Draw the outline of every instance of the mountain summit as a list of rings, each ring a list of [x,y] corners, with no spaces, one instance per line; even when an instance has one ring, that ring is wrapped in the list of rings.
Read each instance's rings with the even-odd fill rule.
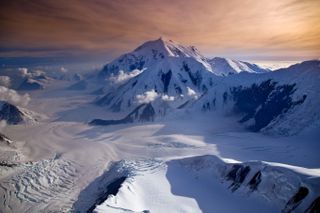
[[[147,42],[136,48],[133,52],[127,53],[121,56],[105,66],[98,76],[109,81],[117,82],[113,88],[105,89],[108,93],[96,102],[101,105],[107,105],[114,111],[120,111],[137,106],[137,104],[145,104],[146,101],[137,100],[137,97],[147,96],[151,94],[158,99],[165,98],[163,99],[174,100],[175,107],[184,103],[190,99],[207,91],[212,83],[212,78],[216,77],[212,72],[211,67],[206,58],[200,54],[198,50],[194,47],[186,47],[171,40],[166,40],[162,38],[156,40]],[[174,104],[172,100],[170,104]]]
[[[208,71],[220,76],[224,76],[241,72],[260,73],[266,72],[271,70],[261,68],[257,65],[231,59],[216,57],[212,59],[209,59],[203,56],[197,48],[193,46],[185,46],[178,43],[178,42],[160,37],[159,39],[145,42],[133,51],[122,55],[104,67],[99,76],[101,78],[105,78],[111,75],[111,74],[116,75],[121,71],[126,73],[135,70],[141,70],[145,68],[149,69],[155,65],[153,64],[163,63],[163,61],[189,61],[193,61]]]
[[[156,40],[147,41],[131,52],[125,54],[114,60],[110,63],[106,65],[100,73],[100,77],[106,77],[112,74],[117,75],[121,71],[126,72],[130,72],[137,69],[141,70],[147,67],[150,71],[150,67],[152,67],[156,64],[163,63],[164,61],[189,60],[193,60],[201,66],[208,71],[212,72],[211,66],[208,62],[206,58],[193,46],[184,46],[178,43],[171,40],[163,39],[162,37]]]
[[[193,46],[184,46],[171,40],[160,38],[159,39],[145,42],[141,45],[131,52],[122,55],[105,66],[99,74],[99,80],[106,80],[105,93],[97,99],[96,103],[109,109],[114,112],[130,112],[127,117],[119,121],[108,121],[103,123],[111,124],[127,122],[131,122],[135,120],[141,120],[145,121],[152,120],[157,116],[164,116],[168,111],[187,107],[197,99],[212,93],[212,88],[219,84],[223,78],[222,76],[243,72],[256,73],[262,73],[267,71],[253,64],[229,59],[219,58],[214,58],[210,60],[205,57]],[[99,120],[93,123],[100,123]]]

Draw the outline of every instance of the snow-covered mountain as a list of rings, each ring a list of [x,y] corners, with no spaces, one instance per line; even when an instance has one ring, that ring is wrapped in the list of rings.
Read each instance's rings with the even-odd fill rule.
[[[99,75],[100,78],[106,78],[113,86],[110,88],[105,89],[106,94],[97,101],[98,105],[106,106],[115,112],[133,110],[143,104],[153,102],[152,107],[156,114],[165,114],[163,106],[176,108],[195,97],[204,93],[212,86],[214,75],[210,66],[205,57],[203,57],[195,47],[185,47],[170,40],[165,40],[161,38],[157,40],[146,42],[132,52],[124,55],[106,65]]]
[[[319,61],[309,61],[283,69],[272,72],[250,63],[217,57],[209,60],[202,56],[195,47],[185,47],[173,41],[161,39],[146,42],[132,52],[121,56],[105,66],[99,74],[99,78],[107,79],[107,86],[102,90],[103,94],[95,101],[99,105],[105,107],[112,111],[125,113],[124,119],[103,121],[98,118],[90,124],[108,125],[138,121],[151,121],[158,117],[162,117],[171,112],[182,109],[191,109],[197,111],[215,111],[224,114],[228,113],[240,117],[238,121],[254,131],[276,131],[282,134],[293,134],[301,131],[304,127],[316,124],[319,120],[317,107],[309,107],[318,105],[315,90],[320,90],[315,79],[319,79]]]
[[[18,125],[16,124],[26,123],[35,122],[43,116],[39,114],[26,109],[22,107],[16,106],[5,101],[1,101],[0,99],[0,121],[4,120],[7,124]]]
[[[125,54],[114,60],[110,63],[106,65],[100,73],[100,77],[108,76],[112,74],[116,75],[121,71],[127,72],[131,72],[136,69],[141,70],[145,68],[151,69],[155,64],[175,58],[186,59],[192,59],[197,62],[203,65],[206,69],[211,71],[211,67],[206,58],[193,46],[186,47],[182,45],[171,40],[167,40],[162,38],[158,38],[160,39],[145,42],[133,51]]]
[[[241,72],[258,73],[263,73],[271,71],[272,70],[262,68],[255,64],[253,64],[246,62],[231,59],[218,57],[214,57],[214,58],[208,60],[208,62],[211,66],[214,73],[218,75],[225,76],[232,74],[236,74]]]
[[[222,114],[232,114],[239,117],[239,122],[246,124],[252,131],[275,131],[281,134],[293,134],[298,132],[307,127],[319,126],[320,122],[320,111],[318,106],[320,102],[318,95],[320,92],[319,80],[320,80],[320,60],[314,60],[312,61],[307,61],[294,65],[290,67],[263,74],[256,74],[244,73],[239,75],[222,78],[220,82],[215,82],[214,86],[203,96],[195,101],[193,108],[196,110],[209,111],[216,111]]]
[[[221,71],[223,63],[214,62],[216,58],[208,61],[194,46],[184,46],[171,40],[161,39],[146,42],[137,48],[132,52],[124,54],[105,66],[99,74],[99,79],[106,79],[113,87],[107,86],[104,90],[105,94],[98,99],[96,103],[102,106],[106,106],[114,112],[132,112],[142,108],[146,104],[153,102],[149,106],[156,115],[165,115],[168,110],[185,106],[194,99],[198,98],[207,92],[214,82],[219,81],[218,75],[222,75]],[[228,59],[224,59],[232,65],[233,72],[238,72],[242,71],[251,72],[264,72],[265,70],[245,62],[232,61]],[[142,119],[138,115],[136,120],[146,120]]]

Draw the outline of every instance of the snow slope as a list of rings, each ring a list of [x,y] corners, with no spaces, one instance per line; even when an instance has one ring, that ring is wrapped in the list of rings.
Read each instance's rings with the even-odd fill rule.
[[[294,210],[298,212],[302,212],[307,209],[315,199],[315,195],[319,193],[319,173],[311,179],[305,178],[305,174],[314,173],[308,169],[298,168],[300,173],[292,172],[284,165],[277,165],[259,162],[233,163],[229,163],[211,155],[206,155],[175,160],[171,160],[167,162],[146,160],[144,161],[129,161],[123,162],[122,168],[129,170],[125,180],[120,187],[119,192],[115,195],[110,195],[104,203],[96,207],[95,212],[201,212],[238,212],[240,208],[242,212],[276,212],[279,208],[286,212]],[[301,192],[301,199],[291,199]]]
[[[252,64],[247,62],[239,61],[231,59],[218,57],[214,57],[214,58],[208,60],[208,62],[211,66],[214,73],[218,75],[225,76],[232,74],[237,74],[241,72],[256,73],[263,73],[271,71],[272,70],[262,68],[255,64]]]
[[[212,111],[216,111],[225,114],[238,116],[240,122],[245,124],[253,130],[257,131],[261,130],[266,132],[282,134],[296,134],[300,132],[304,129],[319,127],[320,122],[319,117],[320,113],[319,108],[319,96],[320,88],[318,82],[320,78],[320,60],[314,60],[312,61],[306,61],[286,68],[263,74],[250,74],[244,73],[239,75],[222,78],[219,82],[215,82],[214,86],[203,96],[194,102],[193,110]]]
[[[164,115],[167,108],[175,108],[205,91],[210,87],[215,76],[205,58],[193,47],[185,47],[170,40],[169,41],[161,39],[147,42],[142,45],[132,52],[124,55],[106,65],[99,75],[99,78],[106,77],[109,82],[118,79],[111,88],[107,86],[105,94],[97,100],[97,104],[106,107],[115,112],[123,111],[130,112],[140,105],[154,101],[152,106],[157,115]],[[145,100],[141,100],[140,96],[146,96]],[[147,95],[153,93],[153,99]]]
[[[123,55],[113,61],[105,66],[98,76],[99,79],[106,79],[108,85],[103,89],[104,95],[98,98],[97,104],[106,107],[115,112],[124,112],[131,113],[143,104],[150,103],[156,117],[162,117],[166,115],[168,111],[187,105],[190,102],[206,93],[215,83],[221,81],[217,75],[222,75],[222,70],[233,69],[232,73],[247,72],[261,73],[267,71],[255,65],[230,59],[216,58],[209,60],[202,56],[195,47],[186,47],[173,41],[160,38],[160,39],[146,42],[132,52]],[[154,93],[153,97],[146,97],[146,101],[142,101],[138,98],[144,95]],[[137,116],[136,120],[140,120],[141,116]],[[228,68],[223,64],[228,63]]]

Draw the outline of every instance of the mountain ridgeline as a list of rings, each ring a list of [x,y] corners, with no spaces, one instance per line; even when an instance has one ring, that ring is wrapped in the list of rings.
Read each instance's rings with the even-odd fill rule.
[[[137,122],[153,121],[159,117],[166,116],[169,112],[180,111],[187,109],[195,113],[201,113],[216,112],[224,114],[233,114],[240,118],[239,122],[244,124],[249,129],[253,131],[276,131],[281,134],[295,134],[307,126],[317,125],[320,119],[316,116],[309,116],[309,114],[319,115],[317,108],[311,106],[317,106],[319,99],[318,95],[320,91],[317,80],[320,76],[320,60],[308,61],[287,68],[274,71],[262,68],[257,65],[235,60],[217,57],[210,59],[206,58],[193,46],[186,47],[173,41],[161,39],[146,42],[131,52],[123,55],[104,66],[98,75],[98,79],[105,83],[102,94],[97,99],[95,103],[116,113],[128,113],[122,120],[103,120],[99,119],[93,120],[90,124],[99,125],[110,125]],[[289,123],[293,124],[294,128],[289,129]],[[310,113],[302,119],[304,113]]]

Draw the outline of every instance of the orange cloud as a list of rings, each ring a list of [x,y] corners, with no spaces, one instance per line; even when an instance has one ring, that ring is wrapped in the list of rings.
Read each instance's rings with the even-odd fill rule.
[[[45,1],[35,0],[2,0],[1,4],[0,23],[1,28],[0,39],[1,56],[28,54],[59,54],[63,52],[74,54],[103,54],[110,51],[115,55],[125,51],[129,51],[144,41],[164,36],[186,44],[195,45],[207,55],[218,55],[242,58],[247,57],[280,57],[300,59],[320,57],[320,0],[306,0],[302,1],[290,0],[257,0],[203,0],[199,1],[187,0],[147,0],[124,0],[114,1],[94,0],[90,1],[80,0],[49,0]],[[28,50],[38,48],[40,52]]]

